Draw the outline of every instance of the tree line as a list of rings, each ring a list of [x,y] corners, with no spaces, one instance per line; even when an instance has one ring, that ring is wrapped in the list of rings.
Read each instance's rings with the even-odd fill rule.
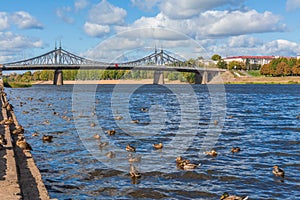
[[[211,57],[212,60],[217,61],[217,65],[219,68],[231,70],[259,70],[261,75],[270,76],[300,76],[300,59],[295,58],[293,57],[291,58],[281,57],[273,59],[271,62],[262,66],[257,64],[250,64],[249,60],[246,60],[246,62],[234,61],[227,63],[223,60],[221,56],[217,54],[216,54]]]
[[[298,76],[300,75],[300,59],[294,58],[287,58],[281,57],[279,58],[274,59],[268,64],[266,64],[261,67],[260,71],[261,75],[272,76],[289,76],[293,75]]]
[[[134,70],[63,70],[63,79],[66,80],[109,80],[130,79],[152,79],[154,75],[154,71]],[[54,70],[43,70],[39,71],[33,71],[35,72],[28,71],[22,74],[16,73],[9,74],[4,76],[4,79],[9,82],[23,82],[27,83],[37,81],[52,81],[54,78]],[[194,77],[195,77],[194,73],[184,72],[179,72],[174,71],[170,72],[164,72],[164,77],[170,80],[178,80],[182,82],[187,82],[192,83],[195,81]]]

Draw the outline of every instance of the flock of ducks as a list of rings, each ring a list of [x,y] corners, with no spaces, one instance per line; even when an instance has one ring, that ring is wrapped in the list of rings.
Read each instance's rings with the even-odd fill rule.
[[[19,136],[15,144],[20,148],[24,150],[32,150],[31,144],[27,143],[23,133],[24,133],[24,128],[18,124],[12,132],[12,134]],[[191,161],[180,156],[176,157],[176,163],[177,167],[183,170],[191,170],[201,166],[201,163],[191,163]],[[224,192],[220,199],[223,200],[247,200],[248,196],[243,197],[232,195],[230,195],[226,192]],[[140,172],[136,169],[135,165],[134,167],[131,163],[129,172],[130,176],[134,179],[138,179],[142,176]],[[275,176],[279,177],[284,178],[284,170],[275,165],[273,168],[272,172]],[[0,125],[10,125],[14,123],[13,119],[10,116],[8,119],[0,121]],[[128,143],[124,149],[129,152],[136,152],[136,148]],[[49,135],[43,135],[42,140],[44,142],[52,142],[53,136]],[[215,149],[211,149],[211,151],[205,152],[205,154],[214,157],[218,155],[217,151]],[[3,135],[0,134],[0,150],[7,142]],[[139,162],[141,159],[141,157],[134,157],[130,154],[129,162]],[[13,106],[9,103],[5,103],[2,107],[10,111],[13,110]],[[163,143],[159,142],[161,143],[153,144],[153,148],[158,149],[163,149]],[[238,147],[232,147],[231,152],[236,154],[242,150]],[[105,132],[109,135],[115,135],[117,131],[113,130],[108,130]],[[109,142],[103,142],[99,144],[100,148],[107,146]],[[115,157],[115,153],[109,151],[110,155],[106,155],[111,158]],[[124,118],[121,116],[117,116],[114,120],[121,120]],[[100,139],[101,136],[99,134],[95,134],[94,137],[96,139]],[[145,108],[141,108],[141,111],[146,112],[149,110]],[[131,123],[139,123],[139,120],[132,120]],[[34,136],[38,136],[38,132],[31,135]],[[57,112],[53,112],[54,115],[59,115]],[[92,122],[91,126],[93,127],[96,125]],[[214,124],[216,125],[219,123],[215,121]],[[230,115],[229,118],[233,118]],[[32,100],[31,98],[27,100]]]

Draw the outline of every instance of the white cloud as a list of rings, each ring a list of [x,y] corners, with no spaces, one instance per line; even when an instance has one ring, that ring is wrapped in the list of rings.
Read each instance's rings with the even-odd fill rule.
[[[187,19],[191,17],[199,15],[202,12],[209,10],[227,5],[239,5],[245,0],[192,0],[164,0],[160,5],[160,10],[170,18],[177,19]]]
[[[15,34],[11,32],[0,32],[0,59],[1,63],[6,62],[19,60],[21,52],[22,52],[28,49],[32,51],[32,48],[40,48],[44,46],[44,43],[40,40],[35,38],[31,38],[20,35]]]
[[[100,37],[110,32],[110,27],[107,25],[103,25],[95,24],[87,22],[84,25],[84,31],[85,31],[87,35],[94,37]]]
[[[225,36],[246,34],[253,33],[259,33],[272,32],[283,31],[287,28],[285,25],[280,23],[280,17],[275,15],[270,12],[266,11],[263,13],[259,13],[255,10],[251,10],[246,12],[236,11],[231,12],[227,11],[208,11],[203,13],[199,19],[200,20],[207,23],[207,26],[200,28],[201,32],[205,32],[205,34],[212,36]]]
[[[243,35],[241,36],[237,36],[229,38],[228,43],[228,47],[233,48],[251,48],[260,46],[264,43],[259,39],[254,37],[251,37]]]
[[[131,26],[123,27],[116,27],[117,32],[121,32],[125,30],[138,29],[133,33],[132,37],[138,37],[145,38],[150,37],[158,39],[172,40],[181,39],[184,34],[192,38],[203,39],[218,37],[232,36],[255,33],[276,32],[285,30],[285,25],[280,22],[280,17],[269,12],[259,13],[255,10],[243,11],[207,11],[202,13],[197,17],[189,19],[170,19],[164,13],[160,13],[154,17],[142,17],[134,22]],[[155,30],[153,32],[149,29],[143,30],[144,27],[148,28],[151,27]],[[172,32],[164,30],[175,30]]]
[[[299,54],[300,50],[300,44],[290,41],[281,39],[270,41],[264,41],[254,37],[244,36],[240,36],[236,37],[232,37],[226,40],[219,41],[219,39],[215,40],[214,44],[207,47],[208,52],[212,55],[216,53],[224,57],[232,56],[247,55],[263,55],[286,56],[295,56]],[[241,42],[237,41],[241,39]]]
[[[85,8],[89,5],[89,1],[87,0],[78,0],[74,2],[75,9],[76,11],[81,10]]]
[[[0,12],[0,30],[4,30],[8,28],[9,26],[8,17],[6,12]]]
[[[23,11],[19,11],[19,12],[10,13],[4,12],[0,12],[0,30],[4,30],[9,28],[10,26],[10,25],[14,24],[18,26],[18,28],[23,29],[41,29],[43,28],[42,24],[28,13]]]
[[[20,12],[16,12],[11,15],[11,19],[13,23],[17,25],[19,28],[24,29],[42,29],[43,27],[41,23],[36,19],[33,17],[28,13],[23,11],[18,11]]]
[[[263,45],[262,50],[262,52],[264,52],[271,55],[288,56],[295,56],[299,54],[300,50],[300,44],[286,40],[280,39],[279,39],[267,43]]]
[[[69,24],[71,24],[75,21],[74,20],[73,18],[69,16],[69,13],[73,12],[72,11],[71,7],[61,7],[63,8],[58,8],[56,11],[56,15],[65,22]]]
[[[94,48],[91,49],[81,55],[81,56],[95,60],[97,60],[107,62],[113,62],[119,59],[120,59],[120,57],[124,58],[126,53],[131,51],[138,50],[144,46],[144,41],[141,40],[136,38],[134,39],[125,38],[121,36],[116,36],[103,41]]]
[[[132,5],[139,8],[140,9],[145,11],[149,11],[154,7],[160,2],[163,0],[131,0]]]
[[[124,18],[127,14],[126,10],[125,10],[122,8],[117,7],[111,4],[105,0],[102,0],[100,3],[94,6],[93,7],[90,11],[89,14],[89,21],[93,23],[104,25],[110,25],[123,24],[124,22]]]
[[[286,3],[286,9],[289,11],[295,10],[300,8],[300,0],[287,0]]]

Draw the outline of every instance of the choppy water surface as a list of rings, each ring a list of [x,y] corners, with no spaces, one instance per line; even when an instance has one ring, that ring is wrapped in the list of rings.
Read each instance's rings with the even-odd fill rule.
[[[226,94],[221,86],[216,87],[200,85],[191,86],[179,85],[166,86],[152,85],[135,86],[131,85],[104,85],[79,87],[74,93],[72,85],[57,86],[47,85],[37,85],[30,88],[14,89],[6,89],[10,101],[14,106],[19,122],[24,126],[26,138],[33,148],[32,154],[41,172],[46,186],[52,198],[65,199],[133,199],[141,198],[194,199],[217,199],[226,191],[231,194],[248,195],[253,199],[296,199],[300,197],[300,119],[296,117],[300,115],[300,85],[226,85]],[[175,158],[180,155],[202,165],[193,170],[184,171],[176,167]],[[130,164],[127,159],[131,156],[141,157],[141,161],[133,164],[142,172],[141,180],[132,180],[129,174]],[[278,165],[285,170],[286,176],[284,180],[274,177],[272,170],[273,165]],[[219,156],[213,157],[204,155],[203,150],[215,148]],[[41,139],[44,134],[54,136],[52,143],[44,143]],[[125,146],[129,143],[136,147],[136,153],[125,152]],[[152,145],[161,141],[165,144],[163,150],[154,150]],[[229,150],[234,146],[239,146],[243,151],[233,155]],[[108,129],[116,129],[116,135],[108,136],[104,131]],[[93,138],[94,133],[101,135],[101,140]],[[122,120],[114,120],[118,116],[123,116]],[[132,123],[131,120],[139,120],[139,123]],[[32,136],[34,132],[39,133],[37,137]],[[147,112],[141,111],[141,108],[146,108]],[[103,142],[109,142],[106,147]]]

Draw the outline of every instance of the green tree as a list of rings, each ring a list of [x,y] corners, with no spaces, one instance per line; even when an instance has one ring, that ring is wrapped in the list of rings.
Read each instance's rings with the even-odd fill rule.
[[[221,60],[222,57],[220,55],[216,54],[214,54],[211,58],[212,60],[217,61]]]
[[[229,70],[235,69],[238,70],[244,69],[245,66],[243,62],[237,61],[233,61],[229,62],[229,63],[227,67]]]
[[[217,63],[218,68],[225,69],[227,69],[227,63],[222,59],[220,59]]]

